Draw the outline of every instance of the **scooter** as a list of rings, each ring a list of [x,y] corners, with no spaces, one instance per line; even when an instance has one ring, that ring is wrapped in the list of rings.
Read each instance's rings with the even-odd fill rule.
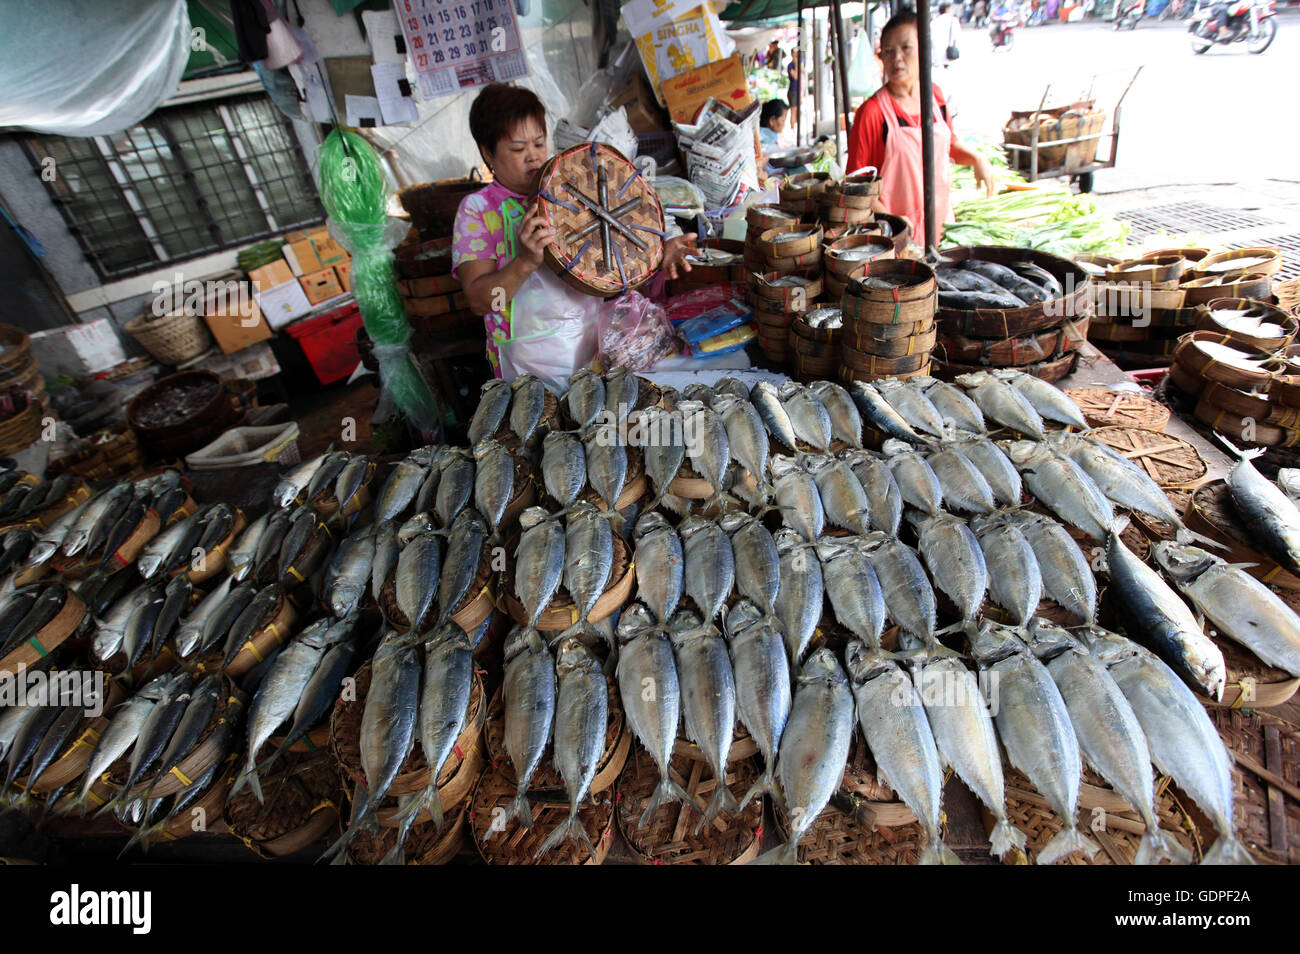
[[[1189,18],[1193,11],[1194,4],[1193,0],[1170,0],[1162,10],[1159,16],[1161,20],[1181,19],[1185,20]]]
[[[1115,30],[1127,29],[1134,30],[1145,14],[1145,0],[1133,0],[1122,8],[1114,23]]]
[[[1224,3],[1216,3],[1195,12],[1189,26],[1190,41],[1194,53],[1203,54],[1216,44],[1228,45],[1237,42],[1245,42],[1250,54],[1262,54],[1271,44],[1277,32],[1273,0],[1231,0],[1226,4],[1228,17],[1226,27],[1220,30],[1215,29]]]
[[[1018,22],[1018,17],[1014,14],[1006,14],[992,17],[989,33],[993,49],[1004,48],[1009,49],[1013,46],[1014,34],[1014,28]]]

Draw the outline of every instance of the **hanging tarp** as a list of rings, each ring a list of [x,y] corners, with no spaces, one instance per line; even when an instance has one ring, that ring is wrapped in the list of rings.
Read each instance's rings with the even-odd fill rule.
[[[176,90],[191,52],[191,31],[185,0],[46,0],[40,3],[7,3],[0,43],[0,127],[19,127],[41,132],[84,137],[118,132],[139,123]]]

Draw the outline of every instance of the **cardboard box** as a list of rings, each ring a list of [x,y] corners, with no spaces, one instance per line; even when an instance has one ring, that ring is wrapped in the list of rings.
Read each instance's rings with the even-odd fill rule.
[[[252,270],[247,275],[257,291],[271,288],[294,280],[295,276],[288,263],[282,259]]]
[[[299,282],[296,279],[260,292],[257,296],[257,301],[266,320],[272,329],[278,329],[311,311],[312,306]]]
[[[351,264],[350,259],[333,266],[338,276],[340,285],[345,292],[351,291]]]
[[[664,81],[662,89],[672,121],[682,123],[693,123],[700,109],[708,99],[714,98],[738,112],[755,101],[749,90],[740,55],[737,55],[690,70]]]
[[[735,51],[735,43],[726,34],[719,18],[703,0],[632,0],[622,7],[621,13],[634,39],[651,87],[660,103],[664,102],[661,90],[662,81],[688,70],[723,59]]]
[[[343,294],[344,290],[333,267],[329,266],[300,278],[300,282],[308,300],[313,306]]]
[[[647,82],[643,73],[639,69],[608,104],[612,108],[624,107],[629,124],[635,133],[642,134],[669,131],[667,118],[654,92]]]
[[[99,373],[128,360],[113,320],[105,318],[90,322],[30,333],[30,348],[42,374],[51,377],[62,374],[76,377]]]
[[[349,254],[330,237],[326,228],[311,231],[306,239],[286,244],[283,250],[283,255],[294,275],[300,278],[347,259]]]
[[[241,303],[237,301],[225,301],[224,296],[220,299],[210,297],[204,307],[204,321],[223,353],[230,354],[270,338],[272,333],[256,301]]]

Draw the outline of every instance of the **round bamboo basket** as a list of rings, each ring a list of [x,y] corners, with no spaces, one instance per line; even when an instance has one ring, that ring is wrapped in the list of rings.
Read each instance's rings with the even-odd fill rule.
[[[750,287],[760,301],[779,306],[781,311],[806,310],[822,294],[824,287],[822,276],[812,271],[783,276],[772,273],[752,275],[750,283]],[[779,283],[782,278],[799,280],[797,284]],[[802,308],[796,307],[800,302],[804,303]]]
[[[260,804],[249,788],[243,790],[227,804],[223,813],[229,833],[240,840],[247,848],[263,858],[274,858],[292,855],[325,838],[331,838],[338,832],[343,792],[333,759],[326,750],[311,753],[286,755],[260,780],[266,803]]]
[[[17,675],[22,668],[36,669],[45,667],[51,662],[48,658],[67,641],[80,625],[86,613],[86,606],[71,589],[67,589],[63,606],[53,618],[33,636],[0,660],[0,674]]]
[[[1019,371],[1033,375],[1049,382],[1056,382],[1067,376],[1074,368],[1078,355],[1077,351],[1068,353],[1060,357],[1017,367]],[[984,366],[944,361],[936,356],[934,376],[950,382],[960,375],[988,369]]]
[[[534,820],[532,827],[525,829],[507,815],[516,793],[514,783],[492,770],[482,774],[475,789],[469,813],[471,837],[482,860],[491,865],[534,864],[599,865],[605,860],[613,840],[614,828],[614,793],[587,798],[578,808],[578,818],[595,851],[594,857],[577,843],[569,840],[537,859],[535,854],[552,831],[566,820],[569,812],[567,799],[562,792],[550,792],[530,798]]]
[[[1081,852],[1070,855],[1058,863],[1070,865],[1131,865],[1146,826],[1126,801],[1090,769],[1086,768],[1079,790],[1077,819],[1080,827],[1101,849],[1088,859]],[[1026,853],[1015,849],[1005,857],[1003,864],[1026,864],[1034,860],[1049,841],[1063,829],[1063,823],[1024,775],[1008,766],[1006,770],[1006,813],[1012,824],[1027,836]],[[1167,777],[1161,777],[1157,784],[1156,813],[1160,826],[1196,856],[1201,853],[1185,827],[1188,817],[1182,801],[1176,797]],[[994,823],[991,813],[981,806],[987,831],[991,833]]]
[[[882,357],[857,351],[842,342],[841,353],[842,366],[857,372],[870,375],[874,378],[918,372],[922,368],[930,363],[930,349],[919,350],[914,353],[896,357]]]
[[[1109,256],[1085,254],[1073,257],[1072,261],[1093,278],[1104,278],[1108,270],[1119,263],[1119,259]]]
[[[475,672],[465,719],[452,751],[440,770],[437,782],[443,811],[448,813],[469,794],[484,764],[483,733],[486,704],[482,681]],[[360,735],[366,697],[373,673],[371,664],[368,660],[355,674],[355,698],[337,700],[330,718],[330,749],[338,772],[346,789],[366,782],[361,762]],[[429,768],[424,756],[417,729],[411,748],[387,794],[387,798],[414,795],[424,791],[428,784]],[[381,806],[379,813],[380,825],[395,825],[394,810],[385,811]],[[422,814],[417,822],[428,818],[427,814]]]
[[[237,537],[248,525],[242,509],[235,508],[235,516],[230,532],[220,541],[206,552],[199,567],[187,569],[193,562],[185,564],[170,574],[171,578],[186,572],[191,583],[197,585],[212,579],[224,571],[229,549]]]
[[[822,241],[822,229],[818,226],[811,229],[797,227],[793,229],[773,228],[760,233],[755,244],[765,259],[772,260],[786,259],[808,254],[821,247]]]
[[[836,188],[840,194],[848,196],[865,196],[873,199],[879,195],[883,181],[878,174],[878,170],[873,169],[869,172],[865,171],[845,176]]]
[[[931,375],[933,368],[931,362],[927,362],[922,366],[914,371],[904,372],[896,372],[891,375],[878,374],[861,371],[842,363],[837,374],[841,383],[848,384],[858,381],[869,383],[884,377],[896,377],[900,379],[906,379],[914,377]]]
[[[1244,346],[1227,335],[1206,331],[1196,331],[1181,338],[1175,353],[1175,360],[1184,371],[1208,381],[1216,381],[1234,388],[1247,389],[1257,386],[1268,386],[1272,377],[1272,372],[1261,367],[1251,368],[1222,362],[1200,345],[1205,343],[1225,346],[1241,353],[1243,359],[1262,362],[1269,361],[1272,356],[1268,353]]]
[[[802,273],[808,271],[820,272],[823,259],[823,250],[819,247],[810,252],[786,258],[764,258],[763,269],[778,276],[783,276]]]
[[[438,866],[450,863],[464,846],[470,813],[470,797],[468,796],[444,816],[444,829],[440,832],[429,822],[415,822],[409,830],[404,845],[405,864],[419,866]],[[348,849],[349,863],[356,865],[378,865],[396,845],[397,829],[390,827],[381,828],[360,833]]]
[[[867,353],[873,353],[879,347],[896,340],[931,334],[937,331],[937,324],[931,318],[915,322],[895,324],[884,324],[849,321],[843,322],[839,340],[845,345]]]
[[[13,454],[37,441],[41,434],[44,409],[35,399],[29,399],[23,409],[0,422],[0,455],[5,456]]]
[[[616,683],[609,681],[609,705],[605,744],[591,787],[591,794],[599,794],[612,787],[627,761],[632,745],[632,734],[627,726]],[[502,692],[497,691],[487,708],[487,720],[483,730],[483,737],[490,774],[496,775],[510,786],[512,794],[517,787],[517,779],[513,765],[505,748],[505,713]],[[540,762],[529,785],[529,792],[562,792],[564,787],[562,779],[552,760],[550,749]]]
[[[934,349],[938,334],[937,326],[931,321],[929,327],[907,336],[865,338],[859,334],[845,335],[842,340],[843,346],[862,354],[885,358],[899,358],[907,356],[927,355]],[[868,328],[888,328],[893,326],[873,325]],[[860,330],[863,326],[858,324],[854,330]]]
[[[1215,554],[1230,563],[1251,564],[1243,569],[1263,582],[1286,591],[1300,591],[1300,579],[1283,568],[1271,558],[1254,548],[1251,535],[1240,520],[1231,501],[1226,483],[1222,480],[1215,480],[1203,484],[1194,491],[1184,514],[1185,520],[1190,529],[1226,544],[1227,548]]]
[[[895,256],[893,240],[877,234],[847,236],[829,243],[824,252],[825,267],[828,271],[846,282],[848,278],[859,277],[856,273],[865,272],[865,267],[868,262],[881,259],[891,259]]]
[[[341,516],[346,517],[358,512],[370,502],[369,489],[377,472],[377,464],[370,460],[359,489],[353,496]],[[309,502],[322,519],[329,519],[338,513],[339,503],[335,495],[334,483],[330,482],[327,486],[321,488]]]
[[[850,280],[841,305],[845,318],[876,324],[916,323],[933,317],[937,300],[935,291],[936,287],[933,270],[922,263],[909,260],[878,260],[868,263],[864,279],[876,278],[900,283],[900,287],[885,289],[871,288],[858,279]]]
[[[644,827],[639,821],[658,783],[658,769],[649,753],[638,746],[619,778],[615,817],[624,839],[644,864],[691,864],[714,865],[745,864],[760,853],[762,838],[762,799],[756,798],[738,815],[717,818],[697,835],[695,829],[702,811],[717,786],[705,762],[675,755],[669,765],[670,774],[692,797],[695,803],[693,810],[674,802],[661,806]],[[726,785],[739,802],[761,774],[761,759],[751,758],[729,762]]]
[[[178,793],[188,788],[214,766],[223,760],[242,740],[241,726],[250,701],[230,677],[223,677],[220,699],[210,720],[193,748],[165,777],[158,778],[156,772],[139,780],[128,794],[132,798],[141,798],[153,784],[152,797],[163,797]]]
[[[1179,363],[1176,353],[1169,368],[1167,380],[1173,384],[1178,390],[1193,398],[1200,394],[1206,384],[1206,380],[1197,374],[1182,367]]]
[[[1266,392],[1256,391],[1242,391],[1209,381],[1199,399],[1206,407],[1208,412],[1223,411],[1241,417],[1294,428],[1300,418],[1300,410],[1273,403]],[[1213,426],[1213,422],[1197,417]]]
[[[1187,263],[1185,271],[1191,271],[1196,264],[1210,254],[1210,249],[1197,247],[1155,249],[1145,252],[1138,256],[1138,259],[1148,260],[1174,256],[1183,258]]]
[[[1186,290],[1185,305],[1190,308],[1219,298],[1242,298],[1260,300],[1267,300],[1272,294],[1270,278],[1262,273],[1252,272],[1248,274],[1220,276],[1205,276],[1183,280],[1182,285]]]
[[[1196,308],[1197,315],[1196,328],[1216,333],[1236,342],[1261,351],[1273,351],[1291,346],[1300,327],[1300,319],[1266,302],[1245,299],[1229,298],[1212,300]],[[1259,318],[1279,325],[1283,330],[1283,335],[1276,337],[1259,337],[1221,324],[1214,314],[1223,311],[1240,312],[1244,315]]]
[[[481,555],[477,573],[467,592],[449,618],[467,632],[473,631],[487,619],[495,607],[496,573],[492,568],[492,547],[485,546]],[[396,600],[395,580],[396,564],[380,591],[379,607],[385,619],[391,627],[402,632],[409,632],[409,622],[398,606]]]
[[[824,195],[820,212],[821,218],[826,222],[832,225],[862,225],[874,222],[874,215],[870,207],[864,208],[831,204]]]
[[[297,615],[293,602],[283,593],[278,603],[260,622],[252,637],[245,642],[229,665],[225,667],[225,672],[233,678],[239,678],[265,660],[278,646],[282,646],[292,636],[292,628]]]
[[[1240,708],[1259,709],[1275,707],[1289,702],[1300,688],[1300,678],[1292,677],[1289,672],[1269,666],[1257,658],[1248,648],[1214,632],[1207,622],[1206,630],[1223,654],[1226,671],[1226,682],[1222,698],[1218,700],[1205,699],[1207,708]],[[1294,609],[1300,602],[1300,593],[1291,592],[1290,606]],[[1279,598],[1286,591],[1279,591]]]
[[[73,737],[57,757],[38,778],[31,788],[34,793],[44,794],[62,788],[82,777],[89,763],[93,751],[117,706],[127,698],[128,694],[119,681],[109,679],[102,714],[94,718],[84,718]],[[25,786],[25,777],[20,783]]]
[[[785,178],[779,187],[779,207],[785,211],[803,214],[817,211],[822,194],[832,185],[833,181],[829,173],[815,172],[793,174]]]
[[[1183,274],[1186,262],[1181,255],[1166,255],[1145,257],[1121,262],[1109,267],[1106,276],[1107,280],[1115,282],[1156,284],[1177,283]]]
[[[1281,270],[1283,263],[1283,256],[1280,249],[1270,246],[1253,247],[1223,251],[1207,255],[1195,264],[1195,272],[1199,275],[1230,275],[1259,274],[1271,277],[1275,275]],[[1244,265],[1234,265],[1244,260],[1250,260]]]
[[[1262,422],[1226,411],[1208,403],[1203,395],[1194,410],[1194,418],[1216,431],[1239,436],[1243,442],[1256,446],[1289,448],[1300,446],[1300,429]]]
[[[635,562],[631,550],[619,535],[615,534],[613,540],[613,562],[609,580],[604,592],[597,600],[587,618],[590,623],[598,622],[627,604],[631,597],[635,582]],[[544,632],[560,632],[579,623],[578,612],[567,590],[561,585],[538,621],[537,628]],[[516,623],[527,624],[528,613],[517,599],[514,589],[514,568],[512,559],[502,575],[501,607]],[[508,551],[513,553],[513,546],[507,546]]]
[[[935,351],[944,360],[998,367],[1012,367],[1049,360],[1077,350],[1090,337],[1088,316],[1075,321],[1065,321],[1059,327],[1021,337],[996,340],[972,338],[956,334],[945,334],[938,341]]]
[[[750,206],[746,211],[746,221],[750,230],[760,232],[772,229],[792,229],[799,223],[799,216],[786,211],[777,206],[772,205]]]
[[[808,318],[813,316],[814,312],[822,313],[820,317],[832,317],[840,313],[838,306],[832,305],[823,306],[795,315],[790,324],[790,329],[792,333],[808,341],[819,341],[833,344],[838,342],[842,334],[842,326],[824,326],[813,327],[808,322]]]
[[[1270,399],[1284,406],[1293,408],[1300,407],[1300,374],[1279,374],[1274,376],[1269,388]]]
[[[1133,427],[1158,432],[1163,431],[1171,416],[1170,410],[1162,404],[1134,391],[1100,388],[1077,388],[1065,392],[1080,408],[1087,423],[1094,428],[1113,426]]]
[[[160,364],[176,366],[196,358],[212,347],[212,339],[202,318],[196,314],[189,314],[183,309],[158,317],[146,313],[131,319],[122,327]]]

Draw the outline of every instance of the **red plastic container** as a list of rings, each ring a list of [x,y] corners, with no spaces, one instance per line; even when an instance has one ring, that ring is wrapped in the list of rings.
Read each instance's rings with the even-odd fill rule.
[[[357,331],[363,324],[358,305],[352,304],[315,317],[309,318],[289,326],[285,330],[298,342],[321,384],[328,385],[348,377],[361,360],[355,340]]]

